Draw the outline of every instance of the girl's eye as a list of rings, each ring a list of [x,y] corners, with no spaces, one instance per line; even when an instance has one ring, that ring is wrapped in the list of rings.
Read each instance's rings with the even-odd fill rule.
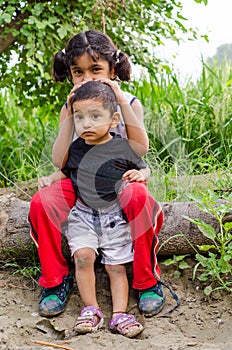
[[[77,69],[72,71],[73,73],[73,74],[77,75],[81,75],[82,73],[82,71]]]
[[[92,71],[95,73],[97,73],[101,71],[102,69],[99,67],[95,67],[95,69],[94,67]]]

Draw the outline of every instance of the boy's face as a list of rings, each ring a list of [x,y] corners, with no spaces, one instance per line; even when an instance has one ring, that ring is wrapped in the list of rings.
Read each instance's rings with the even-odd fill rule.
[[[109,132],[111,128],[115,128],[118,124],[120,120],[120,116],[118,112],[114,113],[112,117],[109,108],[105,109],[102,101],[92,100],[82,100],[80,101],[75,101],[73,104],[74,120],[75,130],[78,136],[84,139],[87,144],[100,144],[109,141],[112,137]]]

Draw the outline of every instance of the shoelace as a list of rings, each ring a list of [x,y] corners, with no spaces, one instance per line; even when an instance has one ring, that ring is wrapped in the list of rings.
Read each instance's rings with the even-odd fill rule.
[[[171,313],[180,306],[180,301],[178,295],[175,293],[173,291],[167,284],[160,280],[159,280],[158,284],[159,283],[168,289],[173,298],[176,300],[176,305],[171,308],[163,313],[157,316],[158,317],[165,317],[165,316],[170,314]]]
[[[67,292],[67,290],[66,285],[70,282],[65,279],[64,279],[62,283],[60,285],[53,288],[45,289],[43,293],[42,299],[44,299],[49,296],[52,295],[57,295],[59,299],[63,301],[65,299],[65,295]]]

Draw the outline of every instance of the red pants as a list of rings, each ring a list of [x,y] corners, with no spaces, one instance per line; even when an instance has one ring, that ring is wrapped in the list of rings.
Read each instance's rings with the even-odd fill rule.
[[[65,179],[43,188],[33,196],[30,207],[29,219],[31,226],[31,235],[37,246],[39,258],[41,266],[41,275],[39,282],[44,288],[51,288],[61,283],[64,277],[68,275],[69,271],[68,264],[62,253],[62,238],[61,231],[62,225],[67,219],[68,213],[75,203],[76,197],[70,179]],[[133,288],[140,290],[146,289],[153,286],[160,277],[160,270],[157,263],[156,254],[158,247],[158,235],[163,223],[163,214],[160,205],[153,198],[148,191],[147,186],[143,183],[134,182],[126,184],[119,195],[120,204],[130,224],[132,238],[134,249],[133,274]]]

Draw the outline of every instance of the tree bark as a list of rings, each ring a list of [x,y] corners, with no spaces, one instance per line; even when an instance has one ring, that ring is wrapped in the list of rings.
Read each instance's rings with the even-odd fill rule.
[[[199,231],[198,227],[182,216],[186,216],[194,219],[199,218],[213,227],[217,232],[219,228],[218,222],[212,217],[199,210],[193,202],[166,202],[161,203],[164,211],[165,221],[159,236],[160,246],[159,255],[173,255],[193,253],[195,252],[193,248],[199,245],[212,243]],[[0,261],[19,260],[29,258],[32,253],[33,248],[33,244],[29,234],[29,225],[27,220],[30,203],[18,198],[12,193],[0,194]],[[232,215],[228,214],[225,221],[232,221]],[[67,246],[64,250],[67,251]]]

